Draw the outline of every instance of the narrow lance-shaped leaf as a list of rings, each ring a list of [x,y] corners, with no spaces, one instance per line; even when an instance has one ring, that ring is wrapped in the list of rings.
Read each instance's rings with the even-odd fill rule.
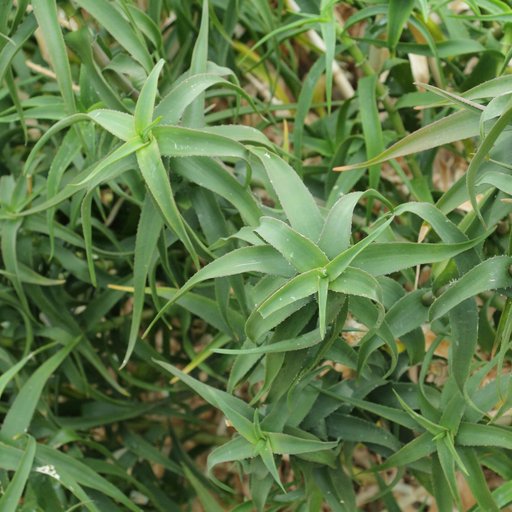
[[[455,464],[454,459],[447,446],[446,447],[445,438],[436,440],[437,456],[439,457],[439,461],[447,482],[452,496],[460,511],[462,508],[462,504],[456,479],[455,470]]]
[[[251,151],[256,155],[263,166],[285,212],[291,226],[297,231],[312,240],[317,240],[320,234],[323,224],[323,220],[318,207],[315,202],[313,197],[302,181],[293,169],[282,159],[266,150],[258,148],[252,148]]]
[[[62,140],[61,144],[54,157],[48,173],[47,182],[47,198],[55,196],[58,192],[62,177],[67,168],[79,153],[81,149],[81,142],[75,130],[69,130]],[[55,243],[55,234],[56,228],[54,220],[55,218],[55,209],[51,208],[46,214],[51,247],[50,260],[53,256]]]
[[[315,293],[318,289],[318,279],[320,272],[317,268],[309,271],[302,273],[290,280],[272,294],[259,305],[254,314],[259,313],[265,318],[286,306]]]
[[[205,400],[218,409],[222,410],[225,404],[231,411],[235,411],[240,417],[251,422],[254,417],[254,409],[238,398],[218,389],[216,389],[197,380],[181,371],[175,367],[163,361],[154,361],[168,372],[177,377]]]
[[[273,453],[282,454],[288,454],[292,455],[319,451],[322,450],[328,450],[336,447],[338,443],[321,441],[318,439],[308,439],[277,432],[268,432],[267,435],[270,441]]]
[[[382,303],[382,290],[378,281],[370,274],[360,269],[356,268],[348,267],[344,271],[339,277],[329,283],[329,289],[336,292],[341,293],[360,296],[368,298],[378,303]]]
[[[137,134],[143,138],[149,135],[144,133],[152,123],[155,100],[157,93],[158,78],[165,61],[161,59],[152,70],[143,86],[135,107],[134,118],[134,127]]]
[[[471,367],[478,340],[478,309],[474,298],[468,298],[451,309],[449,313],[450,324],[452,333],[451,338],[451,347],[449,361],[450,367],[453,375],[461,392],[463,392]]]
[[[206,511],[207,510],[213,512],[223,512],[226,508],[220,506],[213,496],[203,483],[199,480],[185,464],[182,464],[184,473],[188,481],[194,489],[200,502]]]
[[[21,389],[14,402],[9,409],[5,417],[0,433],[8,438],[26,432],[31,422],[34,413],[38,404],[40,396],[43,390],[45,383],[80,341],[80,337],[73,340],[68,340],[66,345],[46,361],[30,376]]]
[[[415,83],[422,88],[432,92],[442,97],[447,99],[456,104],[464,108],[477,114],[481,114],[485,109],[485,107],[471,100],[466,97],[452,93],[428,84],[420,83]]]
[[[226,443],[216,448],[209,454],[207,462],[207,471],[209,475],[212,469],[217,465],[222,463],[242,460],[255,457],[254,446],[241,436],[237,436]]]
[[[501,172],[493,171],[489,171],[484,174],[478,181],[478,185],[483,184],[488,184],[508,194],[508,195],[512,195],[512,176]]]
[[[485,291],[501,288],[508,288],[512,286],[512,276],[509,269],[512,264],[512,258],[507,256],[499,256],[484,261],[468,272],[452,285],[434,302],[430,308],[429,316],[431,321],[437,319],[445,314],[458,304],[469,298]]]
[[[128,21],[107,0],[77,0],[78,4],[92,15],[113,37],[122,46],[141,64],[148,73],[153,66],[151,57],[144,42],[139,37]]]
[[[487,425],[462,422],[460,425],[455,439],[456,445],[478,447],[494,447],[512,450],[512,433],[510,429],[498,426],[486,424]]]
[[[274,249],[268,246],[255,246],[238,249],[220,257],[201,269],[191,277],[172,299],[169,300],[161,309],[142,337],[145,337],[151,328],[167,309],[193,287],[200,282],[217,277],[223,277],[240,274],[246,272],[258,272],[273,275],[282,275],[289,276],[293,274],[293,269],[279,253]]]
[[[326,335],[327,323],[327,311],[328,293],[330,286],[327,276],[320,275],[317,277],[318,287],[318,293],[317,291],[318,298],[319,320],[319,325],[320,335],[323,339]]]
[[[23,368],[25,364],[33,358],[36,354],[49,348],[55,344],[51,343],[42,347],[26,356],[21,359],[7,370],[3,372],[0,378],[0,399],[6,387],[9,383],[19,371]]]
[[[11,35],[9,42],[12,44],[7,44],[0,50],[0,82],[2,82],[9,68],[14,57],[24,44],[31,36],[37,28],[37,22],[33,12],[32,14],[27,15],[23,21],[18,27],[15,34]],[[11,7],[8,2],[3,2],[0,8],[6,7],[8,9],[12,8]],[[7,14],[1,21],[7,23],[8,19]]]
[[[218,348],[220,349],[214,349],[213,352],[225,354],[261,354],[286,352],[299,350],[317,345],[323,339],[318,328],[312,331],[292,339],[278,341],[268,344],[252,348],[230,349]]]
[[[68,114],[73,114],[76,110],[74,94],[72,84],[71,71],[62,33],[59,22],[59,17],[55,0],[35,0],[31,3],[38,22],[39,28],[43,35],[57,80],[65,103]]]
[[[175,84],[157,106],[154,113],[155,117],[161,117],[162,124],[174,125],[178,124],[186,108],[208,88],[216,85],[220,85],[224,88],[231,89],[235,93],[245,98],[250,104],[254,104],[252,99],[245,90],[216,74],[210,73],[198,73],[184,79]],[[201,104],[202,109],[204,100]],[[256,112],[256,105],[254,109]]]
[[[133,512],[143,512],[140,508],[124,495],[122,491],[115,485],[99,474],[86,464],[78,459],[55,448],[39,443],[36,450],[36,462],[41,465],[37,469],[40,473],[47,474],[57,479],[74,494],[80,499],[86,502],[90,502],[90,497],[82,490],[81,486],[87,487],[100,492],[112,498],[120,503],[129,510]],[[95,506],[92,510],[97,511],[98,510]]]
[[[98,163],[88,174],[85,178],[77,183],[73,183],[73,187],[80,188],[86,188],[84,187],[92,188],[92,182],[104,172],[110,171],[109,167],[123,159],[135,153],[138,155],[140,151],[148,145],[148,143],[141,140],[137,137],[137,138],[132,139],[117,148]]]
[[[499,509],[488,487],[485,476],[480,465],[480,461],[474,449],[466,448],[460,448],[459,453],[461,458],[468,471],[464,476],[470,488],[480,507],[484,510],[491,512],[499,512]]]
[[[231,158],[247,160],[248,156],[248,151],[241,143],[224,136],[211,133],[206,130],[202,130],[187,128],[179,126],[155,126],[152,130],[152,134],[158,143],[161,154],[165,156],[178,157],[203,156],[210,157]]]
[[[399,41],[408,19],[411,14],[414,7],[414,0],[390,0],[388,4],[388,17],[387,32],[388,46],[392,52],[394,52]]]
[[[209,23],[208,0],[203,0],[202,4],[201,21],[198,36],[195,43],[192,55],[190,71],[195,74],[207,72]],[[184,113],[183,120],[183,126],[200,127],[204,125],[204,102],[205,96],[203,92],[188,106]]]
[[[134,138],[137,134],[134,128],[134,118],[130,114],[113,110],[101,109],[97,109],[92,111],[88,114],[91,120],[115,136],[124,141],[127,141]]]
[[[391,223],[393,218],[382,217],[373,227],[372,231],[364,238],[352,246],[348,248],[331,260],[325,268],[331,281],[337,279],[359,254],[365,254],[368,249],[371,245],[384,231]]]
[[[69,32],[65,35],[65,42],[78,56],[81,62],[81,82],[85,77],[88,83],[90,83],[95,92],[108,107],[121,112],[127,111],[127,105],[124,104],[109,82],[104,76],[94,58],[92,44],[92,37],[88,27],[84,26],[77,30]],[[83,102],[84,99],[84,92],[82,89],[80,95]]]
[[[86,114],[73,114],[59,121],[53,125],[39,138],[26,159],[23,169],[24,175],[32,175],[34,171],[34,167],[44,145],[57,133],[61,130],[78,122],[89,121],[90,117]]]
[[[370,160],[384,151],[384,145],[381,126],[377,105],[376,88],[378,75],[374,74],[361,79],[358,84],[358,92],[360,112],[363,131],[366,147],[367,160]],[[377,188],[380,180],[380,165],[376,164],[369,167],[369,186],[372,190]],[[371,211],[372,201],[371,195],[368,202],[367,212]]]
[[[327,18],[325,22],[321,23],[320,27],[325,47],[325,89],[328,114],[331,114],[332,98],[333,65],[335,57],[336,35],[336,24],[334,18],[334,3],[329,0],[321,0],[321,16]]]
[[[375,276],[385,275],[421,264],[432,263],[445,260],[453,257],[481,243],[485,236],[465,242],[450,244],[439,243],[433,244],[418,244],[410,242],[400,242],[378,243],[373,244],[353,260],[352,266],[360,268]]]
[[[391,205],[387,199],[376,191],[370,190],[363,192],[352,192],[344,195],[336,201],[329,211],[324,224],[318,243],[319,248],[322,249],[329,258],[334,258],[349,247],[352,230],[352,220],[354,208],[360,200],[369,195],[376,197],[391,209]]]
[[[379,465],[376,469],[381,470],[398,466],[406,466],[431,454],[436,448],[435,442],[433,441],[430,433],[425,432],[412,441],[405,445],[399,450],[388,458],[383,464]]]
[[[0,247],[3,263],[13,284],[14,289],[16,292],[25,312],[30,315],[30,310],[26,295],[20,279],[19,262],[17,250],[18,234],[22,224],[22,219],[12,221],[10,220],[3,222],[0,240]]]
[[[29,476],[35,456],[36,446],[36,441],[32,436],[28,436],[27,445],[22,456],[18,467],[11,481],[0,500],[0,509],[3,512],[16,512],[25,486]]]
[[[198,256],[185,227],[184,222],[175,202],[171,186],[167,172],[162,162],[159,149],[156,140],[152,139],[147,145],[142,147],[137,150],[136,155],[140,170],[147,187],[160,211],[166,223],[169,227],[184,244],[192,258],[196,266],[199,267]]]
[[[407,136],[384,151],[379,155],[365,162],[337,167],[333,169],[336,171],[345,171],[365,168],[369,166],[379,164],[388,160],[430,149],[446,144],[479,135],[479,116],[469,111],[461,111],[444,118],[420,129]]]
[[[299,272],[303,272],[320,267],[325,266],[328,262],[326,255],[310,240],[296,231],[280,220],[269,217],[263,217],[259,227],[254,230],[268,243],[280,252]]]
[[[512,99],[507,108],[495,123],[482,141],[477,151],[471,161],[466,173],[466,186],[470,201],[474,211],[475,211],[483,224],[483,218],[478,207],[476,195],[476,180],[479,168],[482,163],[492,148],[497,139],[502,133],[512,119]]]
[[[260,456],[265,466],[271,475],[274,480],[285,494],[286,491],[279,477],[279,475],[275,461],[269,438],[260,440],[256,445],[255,448],[256,453]]]
[[[171,169],[187,180],[213,192],[219,195],[231,203],[239,212],[245,222],[250,226],[257,226],[262,213],[254,197],[249,190],[242,185],[229,171],[213,158],[201,157],[190,157],[186,158],[177,158],[171,161]]]
[[[91,204],[95,191],[94,189],[87,192],[81,204],[81,213],[82,227],[86,252],[86,256],[89,273],[93,286],[97,287],[96,273],[94,264],[92,242],[92,233]]]
[[[134,269],[133,283],[134,289],[134,298],[132,316],[127,349],[121,367],[126,365],[134,349],[142,316],[144,301],[146,279],[160,233],[163,226],[162,218],[154,204],[150,195],[147,195],[142,208],[138,225],[135,246]]]

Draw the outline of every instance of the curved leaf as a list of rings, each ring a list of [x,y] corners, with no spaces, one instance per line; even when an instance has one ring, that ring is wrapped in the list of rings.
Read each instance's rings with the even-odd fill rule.
[[[501,288],[508,288],[512,286],[512,276],[509,270],[510,265],[512,265],[512,258],[507,256],[499,256],[484,261],[465,274],[457,281],[448,288],[430,307],[429,316],[431,321],[436,319],[444,315],[457,305],[467,299],[485,291]]]

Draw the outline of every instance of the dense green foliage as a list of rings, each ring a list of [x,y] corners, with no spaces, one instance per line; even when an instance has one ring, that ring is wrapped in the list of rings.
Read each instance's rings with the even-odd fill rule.
[[[226,510],[320,511],[403,510],[396,488],[417,489],[422,511],[435,502],[440,512],[468,509],[493,512],[512,503],[512,455],[510,356],[512,325],[511,146],[512,92],[512,9],[505,1],[392,0],[388,1],[132,0],[0,1],[0,512],[131,511]]]

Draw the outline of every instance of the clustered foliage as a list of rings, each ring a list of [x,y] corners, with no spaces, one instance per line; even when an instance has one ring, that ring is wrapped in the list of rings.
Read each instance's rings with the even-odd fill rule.
[[[314,511],[406,510],[396,489],[405,487],[416,496],[416,509],[498,511],[512,502],[512,456],[510,354],[512,328],[511,146],[512,96],[512,10],[506,1],[380,0],[193,0],[7,0],[0,3],[0,504],[1,512],[130,511],[225,510]]]

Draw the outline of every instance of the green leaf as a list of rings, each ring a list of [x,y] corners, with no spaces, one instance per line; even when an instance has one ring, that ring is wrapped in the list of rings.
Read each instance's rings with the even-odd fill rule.
[[[196,476],[183,464],[183,470],[187,479],[193,487],[196,493],[198,498],[205,510],[216,512],[222,512],[226,510],[225,507],[221,507],[208,490]]]
[[[35,456],[36,446],[36,441],[32,436],[28,436],[27,443],[18,467],[11,481],[0,500],[0,509],[3,512],[16,512],[25,486],[29,476]]]
[[[329,258],[334,258],[349,247],[352,230],[352,220],[354,208],[361,199],[370,195],[380,200],[390,208],[391,206],[385,197],[373,190],[368,190],[364,192],[353,192],[346,194],[339,198],[329,211],[317,245],[322,249]]]
[[[448,288],[430,307],[429,316],[431,321],[441,317],[458,304],[469,298],[489,290],[493,290],[501,288],[508,288],[512,286],[512,276],[510,273],[509,268],[512,263],[512,258],[505,256],[499,256],[484,261],[465,274]]]
[[[411,242],[400,242],[378,243],[373,244],[367,248],[353,259],[352,266],[360,268],[375,276],[385,275],[418,265],[443,261],[458,255],[471,248],[481,243],[483,237],[465,242],[451,244],[437,243],[424,243],[420,244]]]
[[[220,348],[212,351],[225,354],[258,354],[279,353],[300,350],[314,346],[321,342],[323,338],[320,334],[320,329],[316,329],[295,338],[278,341],[264,345],[251,348],[231,349]]]
[[[285,494],[286,491],[280,479],[280,478],[275,461],[274,456],[270,442],[270,439],[267,439],[259,441],[255,448],[256,452],[261,458],[264,464],[268,471],[272,476],[274,480]]]
[[[209,12],[208,10],[209,4],[208,0],[203,0],[202,4],[201,21],[199,31],[192,54],[190,71],[195,74],[207,72],[208,47],[209,27]],[[198,127],[204,126],[204,93],[201,93],[185,110],[183,121],[183,126]]]
[[[260,225],[255,230],[264,240],[276,249],[300,272],[304,272],[316,268],[325,266],[328,262],[326,255],[310,240],[296,231],[280,220],[269,217],[263,217],[260,221]]]
[[[142,65],[148,73],[153,67],[152,59],[143,40],[139,38],[136,32],[129,23],[113,5],[106,0],[77,0],[78,5],[91,14],[113,37],[122,46]]]
[[[355,244],[348,248],[331,260],[325,268],[328,276],[331,281],[337,279],[354,260],[360,255],[364,256],[371,247],[372,242],[379,237],[392,222],[393,218],[388,218],[385,216],[379,219],[372,228],[372,231],[364,238]]]
[[[186,108],[207,89],[213,86],[218,85],[231,90],[235,93],[245,98],[252,105],[254,100],[240,87],[232,83],[216,74],[210,73],[198,73],[187,77],[182,80],[177,81],[157,106],[153,116],[162,118],[162,124],[173,125],[178,124],[181,119]]]
[[[107,107],[123,112],[128,110],[126,103],[124,104],[110,83],[106,79],[99,68],[94,58],[92,44],[93,46],[92,37],[88,28],[85,26],[75,31],[69,32],[65,35],[66,44],[79,56],[81,62],[80,85],[81,89],[80,93],[80,97],[83,103],[87,106],[88,102],[86,98],[83,81],[89,82],[94,91],[93,99],[98,95]],[[133,127],[133,122],[128,125],[129,129]]]
[[[31,3],[38,22],[38,26],[43,36],[48,52],[66,108],[67,114],[72,114],[76,112],[75,99],[72,84],[71,72],[70,68],[63,36],[59,23],[59,17],[55,0],[35,0]]]
[[[269,246],[257,246],[238,249],[220,257],[213,261],[208,265],[204,267],[191,277],[173,298],[166,303],[152,322],[150,326],[143,335],[144,338],[152,326],[163,314],[168,308],[198,283],[212,278],[223,277],[240,274],[246,272],[258,272],[273,275],[283,275],[288,276],[292,274],[293,269],[279,253]]]
[[[447,430],[443,427],[431,421],[427,418],[416,412],[405,402],[395,390],[393,390],[396,397],[402,407],[409,415],[412,418],[424,429],[428,431],[432,436],[437,436],[441,435],[446,434]]]
[[[329,450],[336,447],[338,443],[336,442],[327,442],[316,439],[310,439],[302,438],[283,433],[269,432],[267,434],[270,444],[273,453],[282,454],[288,454],[293,455],[324,450]]]
[[[155,206],[151,197],[147,194],[142,208],[136,235],[133,278],[134,294],[133,308],[127,349],[121,367],[126,365],[134,349],[137,338],[143,311],[146,280],[153,256],[155,252],[158,239],[163,226],[163,222],[158,210]]]
[[[50,377],[62,363],[79,342],[82,337],[78,337],[74,339],[68,339],[65,346],[44,362],[29,378],[25,383],[7,412],[0,431],[1,435],[12,438],[17,435],[24,433],[28,430],[45,384]]]
[[[393,51],[394,51],[400,39],[403,30],[406,26],[408,18],[411,14],[415,4],[414,0],[390,0],[388,4],[388,14],[387,35],[388,47]]]
[[[240,213],[245,222],[249,226],[255,226],[259,224],[259,220],[261,216],[261,210],[250,191],[238,182],[236,178],[232,176],[228,170],[212,158],[198,157],[190,157],[188,158],[176,158],[171,163],[172,169],[185,179],[209,190],[219,195],[231,203]]]
[[[144,139],[147,135],[145,132],[151,124],[153,120],[153,114],[157,92],[158,78],[163,66],[165,62],[162,58],[154,67],[149,75],[142,88],[135,107],[134,118],[134,124],[135,132]]]
[[[345,414],[335,413],[328,418],[328,432],[330,436],[339,438],[343,441],[369,443],[375,444],[386,447],[395,452],[399,450],[401,445],[395,436],[386,430],[369,421],[356,417]]]
[[[105,173],[116,163],[124,159],[137,152],[148,145],[137,137],[128,141],[117,148],[105,157],[99,161],[99,163],[92,168],[83,179],[77,182],[73,182],[71,186],[75,188],[75,191],[86,188],[92,189],[94,186],[94,180],[100,177]]]
[[[417,83],[417,85],[422,87],[422,88],[432,92],[435,94],[447,99],[452,103],[454,103],[478,115],[482,113],[486,108],[478,103],[471,100],[464,96],[455,94],[448,91],[445,91],[434,86],[422,83]]]
[[[266,150],[258,148],[252,148],[251,150],[258,158],[264,168],[275,191],[292,228],[313,241],[318,239],[323,225],[323,220],[318,207],[315,202],[313,197],[295,171],[284,161],[275,155]]]
[[[486,447],[497,447],[512,450],[512,434],[509,429],[492,425],[472,424],[474,423],[461,422],[457,435],[455,439],[457,445],[475,447],[481,446]]]
[[[59,481],[81,500],[89,502],[91,498],[80,488],[83,486],[96,490],[112,498],[122,504],[129,510],[133,512],[142,512],[142,510],[129,499],[113,484],[108,481],[87,465],[78,459],[49,446],[38,444],[36,451],[36,462],[41,465],[35,470],[41,473],[51,476]],[[99,509],[93,507],[95,511]]]
[[[409,465],[414,462],[420,460],[434,452],[436,450],[436,446],[430,434],[425,432],[401,448],[395,453],[388,457],[385,462],[377,467],[378,470],[382,470],[398,466],[400,467]]]
[[[99,125],[106,130],[125,142],[132,139],[137,135],[134,129],[134,117],[126,113],[112,110],[102,109],[97,109],[92,111],[88,114],[92,121]]]
[[[214,466],[227,462],[238,461],[255,457],[254,446],[241,436],[237,436],[224,444],[216,448],[209,454],[207,462],[207,471],[209,475]]]
[[[321,9],[322,17],[326,17],[327,21],[320,24],[322,36],[325,46],[325,75],[326,77],[325,88],[328,113],[331,114],[332,100],[333,66],[335,58],[336,34],[336,24],[334,18],[334,3],[322,0]]]
[[[162,155],[176,157],[202,156],[211,157],[224,157],[244,159],[248,158],[248,152],[242,144],[227,137],[211,133],[205,130],[200,130],[187,128],[176,126],[157,126],[152,129],[152,134],[158,143]]]
[[[1,397],[6,387],[9,383],[19,372],[25,365],[29,361],[38,353],[47,349],[54,345],[53,343],[44,346],[24,357],[10,367],[8,370],[4,371],[0,377],[0,397]]]
[[[252,423],[254,415],[254,410],[248,405],[240,399],[233,396],[223,391],[216,389],[201,382],[195,379],[167,363],[155,360],[155,362],[167,371],[178,378],[197,393],[205,400],[217,408],[221,410],[243,436],[251,442],[255,442],[254,431]]]
[[[92,237],[92,217],[91,213],[92,199],[96,191],[92,190],[87,192],[81,204],[81,216],[84,242],[86,251],[86,256],[89,273],[92,284],[96,287],[97,285],[96,275],[93,256]]]
[[[360,112],[364,138],[365,138],[367,160],[370,160],[384,151],[384,145],[380,120],[377,105],[376,86],[378,78],[376,74],[364,77],[358,82],[358,92]],[[377,188],[380,180],[380,167],[377,163],[369,168],[369,187],[373,189]],[[371,195],[368,204],[368,211],[371,211]],[[390,7],[391,12],[392,6],[393,0],[391,0]],[[401,13],[408,9],[400,9]]]
[[[18,28],[15,34],[11,35],[10,40],[11,44],[7,44],[0,50],[0,82],[3,82],[5,76],[10,66],[13,59],[17,53],[31,36],[37,28],[38,24],[36,18],[33,14],[28,14]],[[11,8],[8,2],[4,2],[1,7],[5,6],[9,9]],[[2,19],[7,23],[8,19],[7,15]]]
[[[501,190],[510,195],[512,195],[512,177],[509,175],[501,172],[493,171],[489,171],[484,174],[478,181],[477,185],[488,184]]]
[[[145,146],[139,148],[136,152],[137,161],[142,175],[150,193],[155,203],[158,207],[166,223],[169,227],[184,244],[197,267],[199,267],[198,258],[196,251],[189,237],[188,233],[181,215],[174,200],[173,193],[167,172],[162,162],[159,149],[156,140],[153,139]]]
[[[446,438],[436,440],[437,452],[441,468],[443,472],[451,494],[460,511],[462,508],[462,504],[455,473],[455,462],[452,454],[446,444]]]
[[[409,155],[468,138],[477,136],[479,133],[479,116],[469,111],[462,111],[443,118],[412,133],[382,152],[381,154],[365,162],[337,167],[333,170],[340,171],[345,171],[364,168],[403,156]]]
[[[330,284],[328,280],[325,276],[321,275],[317,277],[318,287],[318,295],[319,321],[318,319],[319,324],[320,334],[323,339],[326,334],[327,324],[328,320],[327,317],[328,295]]]
[[[489,490],[484,474],[481,468],[481,463],[475,451],[475,450],[469,448],[459,449],[459,454],[465,466],[469,470],[464,475],[465,478],[473,495],[482,509],[491,512],[500,512],[497,504]]]
[[[492,127],[487,135],[483,139],[477,151],[471,161],[466,173],[466,185],[469,198],[474,211],[475,211],[483,224],[483,218],[478,207],[476,195],[476,181],[479,168],[490,151],[498,138],[500,136],[512,119],[512,99],[507,105],[507,107]]]
[[[329,283],[329,289],[340,293],[344,293],[348,295],[355,295],[368,298],[380,304],[382,303],[382,290],[380,285],[376,279],[368,273],[360,269],[356,268],[348,267],[339,277]]]
[[[260,314],[265,318],[288,305],[313,294],[318,290],[318,279],[320,275],[318,269],[314,269],[309,271],[302,273],[288,281],[275,292],[262,302],[257,308],[255,312]]]

